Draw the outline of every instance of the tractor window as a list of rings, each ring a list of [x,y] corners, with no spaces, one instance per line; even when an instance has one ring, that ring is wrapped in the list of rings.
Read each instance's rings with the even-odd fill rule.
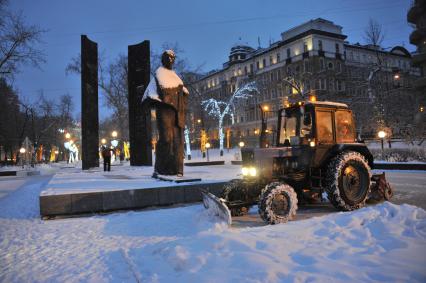
[[[318,143],[333,143],[333,139],[332,120],[332,112],[321,111],[317,111],[316,113],[316,117],[317,121],[316,122]]]
[[[284,145],[286,146],[290,146],[291,137],[297,136],[296,130],[297,122],[297,116],[292,116],[288,117],[282,117],[282,126],[280,135],[280,139],[279,143]]]
[[[336,111],[335,115],[336,125],[336,137],[337,143],[343,143],[354,142],[355,140],[355,135],[353,122],[352,117],[352,113],[349,111],[345,111],[339,110],[341,111]]]

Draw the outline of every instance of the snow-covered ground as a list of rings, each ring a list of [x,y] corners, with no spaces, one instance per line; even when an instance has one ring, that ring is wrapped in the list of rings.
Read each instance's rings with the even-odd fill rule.
[[[83,171],[79,168],[67,168],[67,170],[58,171],[52,179],[47,187],[42,193],[42,195],[49,195],[64,194],[80,192],[90,192],[120,190],[139,189],[179,185],[178,183],[174,183],[157,180],[152,178],[153,167],[144,166],[138,167],[131,167],[128,162],[120,166],[112,166],[110,172],[105,172],[100,167],[92,170]],[[184,174],[185,178],[201,178],[201,183],[207,183],[228,181],[237,178],[241,178],[241,166],[227,164],[218,166],[210,166],[184,167]]]
[[[135,211],[88,217],[44,221],[39,218],[38,196],[50,180],[50,176],[30,177],[19,189],[10,191],[0,199],[0,282],[312,282],[378,282],[426,282],[426,211],[414,206],[385,203],[348,213],[335,213],[280,225],[255,227],[230,227],[213,222],[200,204],[155,210]],[[424,173],[412,175],[424,183]]]

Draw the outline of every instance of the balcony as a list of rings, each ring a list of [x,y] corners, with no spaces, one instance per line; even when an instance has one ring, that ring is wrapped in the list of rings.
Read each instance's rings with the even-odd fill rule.
[[[415,66],[420,66],[424,64],[425,64],[426,60],[426,52],[421,52],[423,53],[417,53],[413,54],[412,59],[412,65]]]
[[[415,88],[420,90],[425,89],[426,89],[426,77],[422,77],[417,79],[414,81],[414,86]]]
[[[309,58],[309,52],[307,51],[302,54],[302,58],[305,59]]]
[[[426,6],[426,1],[424,0],[415,0],[417,1],[413,1],[413,3],[407,14],[407,21],[410,23],[416,24],[419,16],[423,14]]]
[[[410,38],[410,43],[414,45],[419,45],[421,41],[426,39],[426,33],[425,29],[416,29],[418,30],[414,30],[410,35],[409,40]]]

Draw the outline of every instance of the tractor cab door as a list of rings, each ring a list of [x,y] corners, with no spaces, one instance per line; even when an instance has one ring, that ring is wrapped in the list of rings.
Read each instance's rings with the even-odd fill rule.
[[[316,150],[314,160],[314,165],[319,165],[325,157],[327,153],[335,143],[335,130],[333,120],[333,114],[334,116],[333,110],[321,109],[316,109],[315,114],[316,146]]]

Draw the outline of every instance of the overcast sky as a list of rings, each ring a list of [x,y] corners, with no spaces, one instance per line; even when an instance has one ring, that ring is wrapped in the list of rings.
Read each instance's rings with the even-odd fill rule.
[[[226,61],[230,48],[240,38],[254,47],[258,47],[258,36],[262,47],[268,46],[270,40],[280,40],[280,33],[304,22],[319,17],[327,19],[343,27],[343,32],[351,43],[364,42],[363,33],[370,17],[383,25],[385,32],[384,48],[402,44],[410,51],[414,51],[415,47],[409,43],[408,37],[412,30],[405,19],[411,0],[299,0],[295,1],[273,0],[249,0],[241,1],[219,0],[209,1],[195,0],[185,1],[173,0],[159,1],[67,0],[9,0],[10,9],[22,10],[28,23],[35,24],[48,31],[43,36],[43,43],[41,47],[47,55],[47,63],[42,66],[42,70],[27,67],[15,78],[14,85],[23,97],[35,99],[39,90],[43,89],[47,97],[54,98],[67,92],[74,97],[76,115],[80,111],[80,77],[75,75],[65,76],[65,67],[72,57],[80,52],[80,35],[85,34],[98,43],[99,50],[104,51],[107,60],[113,60],[118,54],[127,52],[127,46],[147,39],[151,41],[151,48],[158,51],[163,42],[178,42],[192,66],[203,65],[204,71],[219,68]],[[104,102],[100,96],[100,118],[106,117],[110,112],[102,106]]]

